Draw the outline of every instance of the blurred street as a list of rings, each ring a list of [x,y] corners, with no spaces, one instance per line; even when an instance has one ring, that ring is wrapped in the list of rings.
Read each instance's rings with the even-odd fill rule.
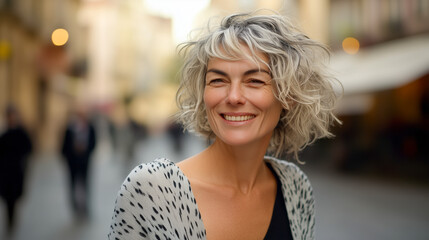
[[[186,135],[183,141],[181,153],[175,153],[172,142],[168,135],[162,134],[144,139],[136,143],[134,158],[128,160],[121,154],[122,150],[113,151],[110,143],[106,140],[99,142],[91,167],[91,191],[90,218],[86,219],[74,218],[68,202],[68,185],[64,162],[57,155],[39,156],[33,157],[28,169],[26,193],[18,207],[16,235],[9,239],[20,240],[49,240],[106,239],[108,231],[116,194],[124,178],[133,167],[142,162],[146,162],[158,157],[167,157],[174,161],[182,159],[201,151],[206,145],[205,141],[196,137]],[[403,181],[388,181],[382,177],[376,178],[365,178],[361,175],[342,175],[327,167],[319,167],[320,160],[311,162],[309,158],[306,165],[301,167],[309,177],[313,185],[316,199],[316,233],[317,239],[324,240],[362,239],[371,240],[396,240],[409,239],[418,240],[429,239],[429,208],[427,204],[429,200],[429,185],[408,183]],[[7,239],[5,231],[5,219],[0,219],[0,239]],[[5,208],[1,205],[0,216],[4,216]]]

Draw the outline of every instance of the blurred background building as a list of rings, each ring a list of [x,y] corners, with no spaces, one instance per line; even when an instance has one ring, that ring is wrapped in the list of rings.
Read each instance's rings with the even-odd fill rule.
[[[211,16],[221,16],[239,11],[249,11],[262,8],[272,9],[296,19],[309,36],[325,43],[334,50],[332,64],[344,86],[346,102],[364,102],[353,107],[345,106],[340,113],[345,112],[361,111],[371,103],[375,92],[399,88],[424,76],[427,72],[427,34],[429,30],[429,2],[422,0],[401,1],[397,0],[376,1],[360,0],[272,0],[268,1],[248,0],[227,1],[223,0],[188,1],[123,0],[46,0],[40,1],[24,0],[2,0],[1,5],[0,80],[1,88],[0,109],[4,109],[8,102],[16,103],[22,110],[26,124],[37,134],[42,149],[54,149],[57,131],[63,123],[69,107],[77,102],[85,102],[96,110],[111,117],[116,121],[123,121],[123,113],[140,123],[152,124],[174,112],[174,92],[177,86],[176,73],[180,64],[175,47],[187,39],[189,31],[202,25]],[[58,43],[53,42],[62,36],[53,34],[56,29],[64,29],[65,41]],[[355,40],[356,46],[348,45],[343,48],[347,38]],[[354,48],[357,53],[349,54],[344,52]],[[422,93],[410,94],[419,99]],[[354,98],[348,101],[350,94]]]
[[[297,21],[308,35],[330,46],[333,52],[330,64],[339,81],[344,85],[344,95],[337,111],[344,125],[335,127],[336,139],[320,141],[303,154],[304,159],[319,156],[316,160],[308,160],[335,169],[351,172],[388,175],[427,184],[429,177],[429,1],[421,0],[196,0],[0,0],[0,112],[4,112],[9,103],[15,104],[21,112],[24,123],[29,130],[34,140],[37,153],[56,153],[61,143],[66,122],[74,106],[83,104],[89,107],[102,136],[123,136],[128,126],[138,127],[127,130],[135,133],[143,128],[155,133],[169,125],[167,117],[176,111],[174,93],[177,88],[177,72],[182,60],[177,56],[176,45],[188,39],[190,30],[203,26],[210,17],[219,17],[239,11],[250,11],[261,8],[272,9]],[[5,128],[5,120],[0,117],[0,133]]]

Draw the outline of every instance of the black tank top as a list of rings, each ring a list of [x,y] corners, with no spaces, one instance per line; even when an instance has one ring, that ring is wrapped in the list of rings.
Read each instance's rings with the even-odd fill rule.
[[[270,164],[268,162],[267,165],[275,177],[277,184],[276,197],[274,206],[272,216],[269,227],[265,236],[263,240],[293,240],[286,208],[281,188],[281,183],[277,175]]]

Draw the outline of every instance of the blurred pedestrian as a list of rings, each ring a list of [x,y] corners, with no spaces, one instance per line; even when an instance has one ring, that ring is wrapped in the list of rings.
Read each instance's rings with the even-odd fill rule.
[[[11,105],[7,107],[5,116],[6,116],[7,129],[0,137],[0,195],[6,203],[7,209],[7,223],[8,231],[11,232],[15,224],[15,211],[16,203],[23,194],[27,161],[32,149],[32,143],[28,133],[21,123],[19,112],[14,106]]]
[[[171,122],[167,127],[167,132],[171,139],[173,143],[173,148],[174,150],[177,154],[182,152],[183,146],[183,142],[185,135],[184,136],[184,131],[181,125],[182,124],[180,124],[176,122]]]
[[[89,190],[88,185],[88,174],[91,157],[96,145],[96,135],[93,123],[90,121],[87,110],[81,107],[75,111],[74,115],[69,122],[66,128],[62,148],[62,153],[66,161],[69,172],[70,182],[70,198],[73,211],[80,216],[86,217],[88,213]]]

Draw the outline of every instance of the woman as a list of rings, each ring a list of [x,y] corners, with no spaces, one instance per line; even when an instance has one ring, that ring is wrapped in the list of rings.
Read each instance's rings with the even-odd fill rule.
[[[185,43],[182,49],[185,54],[185,62],[182,70],[181,85],[177,94],[177,101],[180,108],[179,119],[186,129],[210,138],[213,143],[204,151],[177,164],[165,159],[158,159],[153,162],[136,167],[126,179],[118,195],[109,238],[116,239],[314,239],[314,203],[311,186],[307,178],[298,167],[291,163],[266,156],[267,152],[276,156],[286,153],[298,159],[298,151],[321,137],[332,136],[327,129],[336,119],[332,112],[336,98],[329,76],[320,62],[328,52],[324,46],[306,37],[283,17],[278,15],[257,16],[242,14],[226,17],[218,27],[194,41]]]

